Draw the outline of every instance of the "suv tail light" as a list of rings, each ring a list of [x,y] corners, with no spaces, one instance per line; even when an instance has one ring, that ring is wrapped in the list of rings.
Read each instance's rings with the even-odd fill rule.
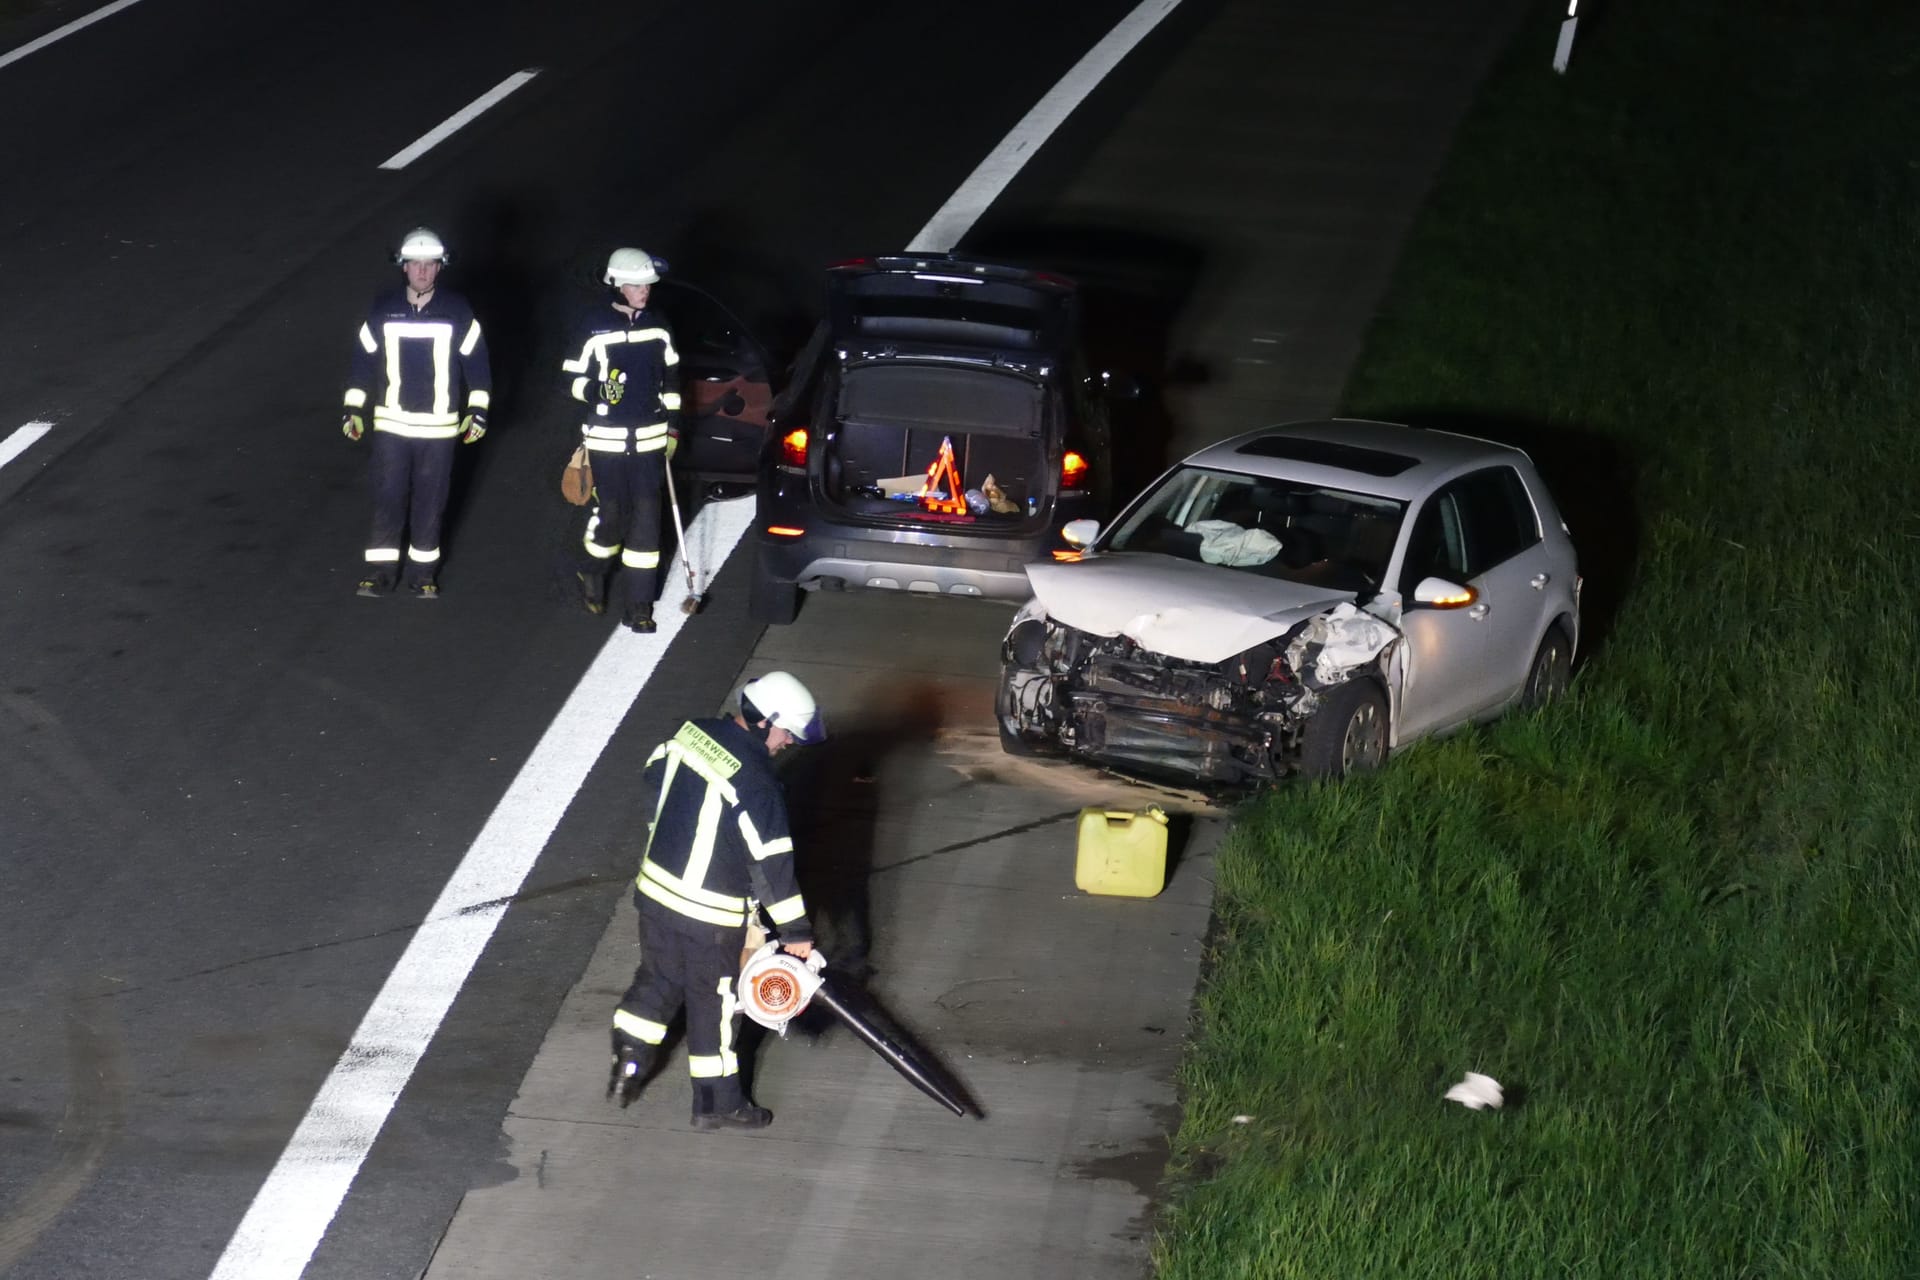
[[[1089,479],[1089,465],[1083,454],[1069,449],[1063,456],[1061,467],[1061,489],[1066,490],[1077,490],[1085,488]]]
[[[783,465],[803,469],[807,463],[808,442],[809,436],[805,426],[789,430],[782,436],[780,444]]]

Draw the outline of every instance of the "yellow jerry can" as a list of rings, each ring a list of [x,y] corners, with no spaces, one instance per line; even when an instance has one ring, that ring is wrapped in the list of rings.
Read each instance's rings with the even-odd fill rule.
[[[1086,893],[1153,898],[1164,889],[1166,875],[1167,815],[1157,806],[1150,806],[1142,813],[1088,807],[1079,812],[1076,885]]]

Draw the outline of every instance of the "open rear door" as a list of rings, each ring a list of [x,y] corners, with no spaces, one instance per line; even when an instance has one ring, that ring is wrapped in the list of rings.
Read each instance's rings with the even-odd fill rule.
[[[668,278],[656,286],[651,305],[663,314],[673,330],[680,363],[682,397],[681,440],[675,459],[675,468],[703,479],[752,483],[768,427],[772,393],[765,349],[730,310],[701,290]]]

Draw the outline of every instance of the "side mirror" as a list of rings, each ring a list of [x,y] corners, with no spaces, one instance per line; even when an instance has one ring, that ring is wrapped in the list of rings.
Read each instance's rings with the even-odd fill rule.
[[[1089,518],[1080,518],[1068,522],[1061,528],[1061,538],[1070,546],[1083,549],[1091,545],[1097,538],[1101,529],[1100,521]]]
[[[1466,607],[1476,602],[1478,598],[1478,592],[1471,587],[1457,584],[1442,578],[1430,576],[1422,579],[1415,588],[1413,599],[1416,604],[1439,609],[1454,609]]]

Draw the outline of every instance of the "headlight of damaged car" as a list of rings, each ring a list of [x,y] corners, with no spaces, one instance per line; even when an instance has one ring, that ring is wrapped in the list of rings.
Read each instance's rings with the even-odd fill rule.
[[[1027,669],[1040,669],[1044,664],[1044,652],[1049,632],[1053,629],[1043,605],[1035,598],[1029,600],[1016,614],[1003,643],[1002,661]]]

